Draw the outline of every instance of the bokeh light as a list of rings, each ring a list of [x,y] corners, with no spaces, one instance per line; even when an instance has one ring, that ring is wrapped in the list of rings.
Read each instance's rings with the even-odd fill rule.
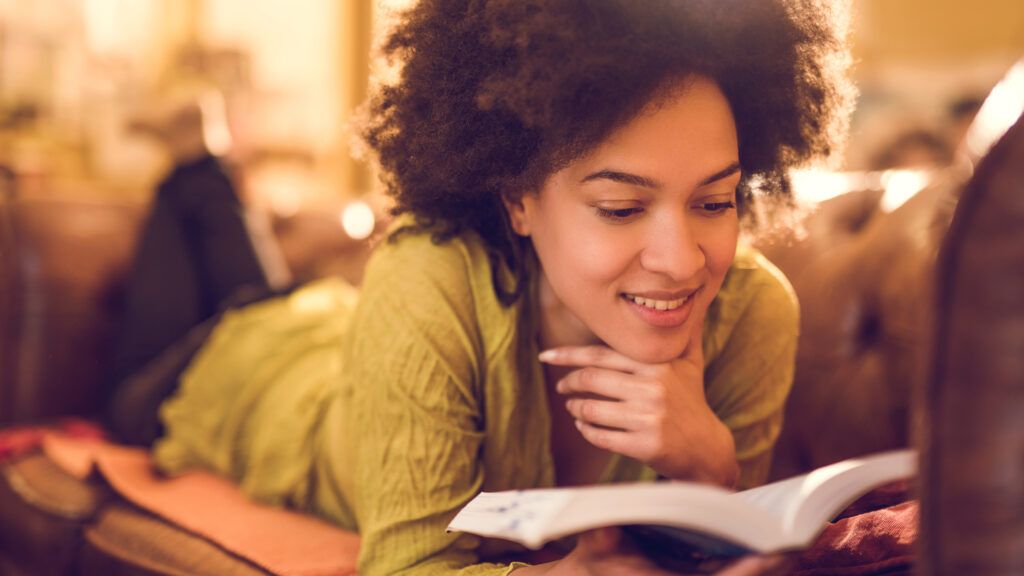
[[[376,219],[373,211],[367,203],[358,200],[352,202],[346,206],[342,213],[341,219],[342,225],[346,233],[353,239],[360,240],[367,238],[373,233],[376,223]]]

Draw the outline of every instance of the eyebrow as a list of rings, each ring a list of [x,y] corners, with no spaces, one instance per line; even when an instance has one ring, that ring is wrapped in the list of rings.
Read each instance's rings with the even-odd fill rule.
[[[629,173],[605,169],[588,175],[579,182],[582,184],[595,180],[604,179],[616,182],[653,189],[657,189],[662,187],[661,183],[655,180],[642,176]],[[699,182],[697,187],[702,187],[728,177],[740,171],[741,167],[737,161],[728,166],[712,174]]]

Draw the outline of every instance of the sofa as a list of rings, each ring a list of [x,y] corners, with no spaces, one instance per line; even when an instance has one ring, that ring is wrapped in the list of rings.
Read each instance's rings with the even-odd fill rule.
[[[801,301],[801,335],[794,386],[773,468],[773,477],[784,477],[851,456],[908,445],[922,433],[912,400],[926,382],[932,345],[934,264],[967,174],[953,171],[934,175],[931,184],[895,208],[882,188],[869,186],[846,191],[815,206],[798,233],[761,239],[757,245],[788,274]],[[0,420],[0,427],[53,421],[64,416],[94,416],[102,408],[96,405],[119,308],[119,290],[144,206],[53,195],[33,198],[9,191],[0,200]],[[65,473],[44,455],[34,451],[0,464],[0,575],[95,574],[267,574],[266,570],[124,501],[100,481],[81,481]],[[301,280],[338,273],[356,283],[369,249],[367,243],[349,240],[340,229],[336,210],[317,209],[274,220],[273,227],[295,276]]]
[[[951,575],[1024,574],[1024,350],[1024,115],[979,164],[972,180],[964,190],[939,258],[933,334],[925,380],[920,392],[921,433],[918,442],[922,450],[921,528],[918,565],[922,574]],[[1024,82],[1018,84],[1018,101],[1024,109]]]
[[[29,193],[12,186],[0,190],[0,428],[55,425],[70,416],[94,421],[104,408],[98,404],[110,364],[114,336],[123,299],[123,288],[135,241],[146,212],[145,204],[107,200],[103,194],[83,187]],[[38,451],[0,463],[0,575],[99,574],[264,574],[263,570],[120,499],[100,480],[79,481]],[[341,205],[320,205],[289,215],[254,220],[271,226],[295,281],[303,281],[334,274],[358,285],[370,243],[350,239],[341,228]]]
[[[952,168],[931,175],[931,183],[898,206],[893,206],[892,194],[880,186],[854,189],[818,204],[794,234],[772,237],[758,246],[790,279],[801,305],[800,337],[793,385],[786,409],[785,423],[775,450],[771,476],[778,480],[848,458],[910,445],[916,424],[912,406],[915,389],[921,385],[930,332],[934,263],[967,173]]]

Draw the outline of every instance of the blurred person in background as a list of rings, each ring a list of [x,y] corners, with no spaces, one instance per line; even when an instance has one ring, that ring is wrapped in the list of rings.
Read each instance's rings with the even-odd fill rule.
[[[949,146],[956,150],[963,146],[966,135],[984,101],[983,97],[971,95],[966,95],[953,101],[947,107],[946,122],[946,139]]]
[[[983,102],[982,98],[966,96],[952,101],[948,106],[945,114],[936,128],[918,127],[906,129],[889,140],[870,157],[868,170],[934,170],[949,166],[956,161],[968,130]]]
[[[897,169],[920,170],[936,169],[946,166],[952,161],[954,149],[941,135],[924,128],[916,128],[901,133],[886,144],[874,154],[869,165],[869,170],[886,170]]]

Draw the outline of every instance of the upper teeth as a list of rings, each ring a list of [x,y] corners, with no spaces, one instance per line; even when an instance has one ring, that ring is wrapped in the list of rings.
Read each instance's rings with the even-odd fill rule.
[[[672,300],[659,300],[647,298],[626,294],[625,296],[628,300],[645,307],[658,310],[672,310],[682,305],[688,298],[684,298]]]

